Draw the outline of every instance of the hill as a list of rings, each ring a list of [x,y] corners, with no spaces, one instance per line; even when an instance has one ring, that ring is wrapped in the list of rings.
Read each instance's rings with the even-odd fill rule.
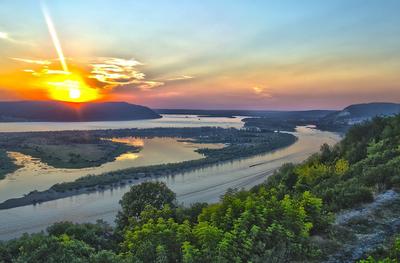
[[[51,121],[64,122],[93,121],[113,121],[134,120],[159,118],[162,117],[147,107],[121,102],[87,103],[70,103],[51,101],[18,101],[16,102],[0,102],[0,122],[36,122],[40,121],[53,122]]]
[[[381,103],[376,102],[372,103],[358,104],[351,105],[347,107],[340,111],[331,113],[321,118],[319,121],[318,127],[333,130],[346,130],[352,125],[366,121],[371,119],[377,116],[392,116],[400,113],[400,104],[392,103]]]
[[[209,117],[231,117],[238,116],[261,117],[277,119],[288,118],[313,119],[325,117],[326,115],[337,112],[332,110],[316,110],[294,111],[281,111],[259,110],[212,110],[190,109],[155,109],[156,112],[162,114],[192,115],[197,115]]]

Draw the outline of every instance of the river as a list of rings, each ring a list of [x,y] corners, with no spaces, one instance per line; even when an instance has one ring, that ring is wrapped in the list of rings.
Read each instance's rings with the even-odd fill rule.
[[[70,182],[86,175],[95,175],[123,169],[167,163],[174,163],[203,158],[204,156],[194,150],[201,148],[223,148],[224,144],[201,144],[190,142],[183,142],[176,138],[162,138],[158,137],[152,138],[142,138],[128,137],[113,140],[141,147],[140,152],[130,152],[124,153],[119,156],[113,161],[105,163],[102,166],[77,169],[55,168],[42,162],[38,159],[14,151],[8,154],[15,159],[15,163],[23,167],[14,172],[7,175],[5,179],[0,180],[0,203],[8,199],[20,197],[34,190],[42,191],[48,189],[55,184],[65,182]]]
[[[283,164],[289,162],[301,162],[318,150],[323,143],[333,144],[339,141],[340,137],[335,133],[319,131],[308,127],[298,127],[294,134],[298,137],[298,141],[290,146],[273,152],[209,167],[173,176],[154,179],[166,182],[168,186],[177,193],[178,201],[187,204],[195,202],[216,202],[223,193],[229,188],[243,188],[248,189],[262,182],[278,168]],[[32,205],[10,209],[0,211],[0,239],[8,239],[20,236],[24,232],[32,233],[43,230],[48,226],[59,221],[88,222],[94,222],[99,218],[112,223],[119,208],[118,200],[129,190],[129,186],[124,186],[116,189],[93,193],[80,195],[48,202],[37,205]]]
[[[203,127],[207,126],[214,127],[231,128],[229,127],[239,128],[243,127],[243,123],[241,120],[245,117],[226,118],[228,117],[201,117],[194,115],[182,115],[162,114],[162,118],[146,120],[120,121],[86,122],[9,122],[11,123],[4,122],[0,122],[0,132],[20,132],[43,131],[83,130],[114,129],[137,128],[148,128],[171,127],[181,128],[182,127]]]

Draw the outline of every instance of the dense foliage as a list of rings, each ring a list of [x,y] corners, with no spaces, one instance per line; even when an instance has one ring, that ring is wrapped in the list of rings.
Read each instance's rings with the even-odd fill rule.
[[[334,147],[323,145],[320,153],[312,156],[305,162],[299,165],[286,165],[273,177],[266,184],[268,188],[276,187],[281,195],[289,193],[300,194],[305,191],[309,191],[322,199],[327,210],[334,211],[351,207],[363,202],[367,202],[373,200],[373,193],[394,187],[400,186],[400,116],[389,118],[376,118],[371,122],[356,126],[348,131],[344,139]]]
[[[121,200],[122,209],[117,218],[117,227],[112,231],[103,223],[79,225],[68,223],[56,224],[48,229],[48,234],[27,235],[0,245],[0,258],[5,262],[217,262],[282,262],[320,260],[324,255],[311,237],[328,231],[335,212],[372,200],[375,193],[398,186],[400,182],[400,116],[388,118],[378,118],[368,123],[352,128],[341,142],[332,148],[324,144],[319,152],[300,165],[286,164],[265,183],[247,191],[229,190],[217,204],[195,204],[190,207],[184,207],[177,205],[174,194],[162,183],[147,183],[135,186]],[[384,262],[395,262],[399,254],[389,254],[391,258]],[[370,257],[367,262],[376,262]]]

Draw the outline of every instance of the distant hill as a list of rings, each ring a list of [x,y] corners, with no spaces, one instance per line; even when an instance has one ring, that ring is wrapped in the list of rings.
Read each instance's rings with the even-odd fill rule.
[[[62,122],[97,121],[117,121],[130,120],[151,119],[160,118],[161,116],[149,108],[143,106],[131,104],[123,102],[86,103],[70,103],[51,101],[18,101],[16,102],[0,102],[0,122],[32,122],[45,121],[49,122],[53,121]]]
[[[364,121],[369,120],[377,116],[390,116],[395,115],[400,113],[400,104],[392,103],[383,103],[375,102],[373,103],[357,104],[351,105],[347,107],[340,111],[329,114],[319,120],[318,126],[321,128],[345,130],[352,125],[364,122]]]
[[[192,115],[197,115],[211,117],[228,117],[239,116],[260,117],[271,118],[275,119],[290,118],[298,119],[311,120],[318,119],[336,111],[328,110],[316,110],[294,111],[282,111],[260,110],[210,110],[188,109],[155,109],[156,112],[162,114]]]

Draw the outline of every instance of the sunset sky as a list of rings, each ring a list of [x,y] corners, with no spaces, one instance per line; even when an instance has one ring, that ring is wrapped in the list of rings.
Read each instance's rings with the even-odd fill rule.
[[[0,100],[26,100],[36,99],[77,100],[125,101],[157,108],[240,109],[338,109],[353,103],[377,101],[400,102],[400,0],[277,0],[273,1],[223,0],[194,1],[186,0],[163,1],[49,0],[43,2],[32,0],[0,0]],[[65,58],[64,63],[60,56],[60,50]]]

